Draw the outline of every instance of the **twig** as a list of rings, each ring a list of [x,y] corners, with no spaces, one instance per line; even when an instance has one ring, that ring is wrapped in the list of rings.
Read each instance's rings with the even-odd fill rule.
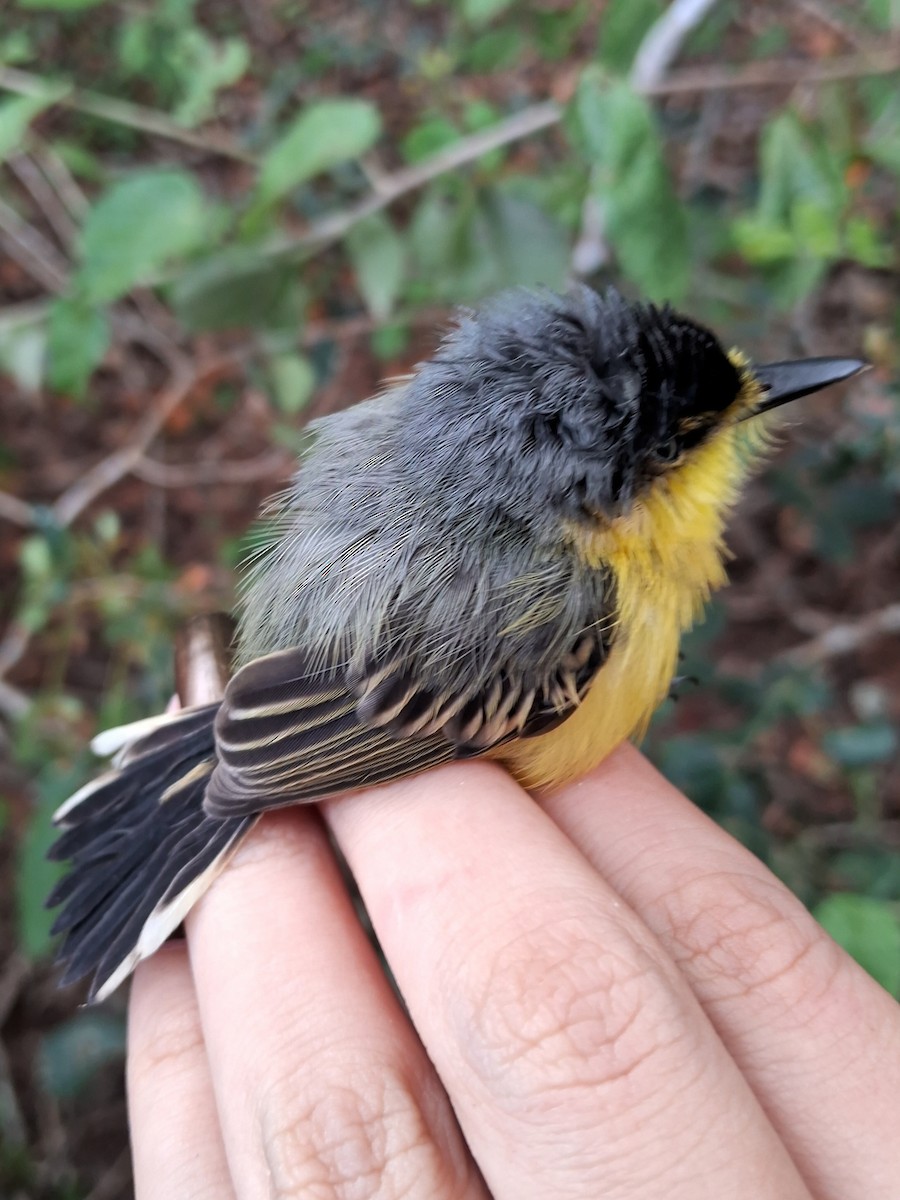
[[[888,74],[900,70],[900,43],[883,48],[812,62],[786,59],[751,62],[739,68],[719,67],[686,68],[670,74],[664,81],[646,88],[644,94],[651,96],[666,96],[697,92],[762,87],[793,87],[805,84],[818,84]]]
[[[630,82],[636,91],[646,93],[662,83],[670,65],[678,55],[688,36],[702,21],[718,0],[674,0],[646,33],[635,55],[630,74]]]
[[[23,719],[31,709],[31,701],[22,691],[0,678],[0,714],[11,720],[17,721]]]
[[[63,290],[66,283],[66,268],[55,248],[35,229],[26,222],[8,205],[0,198],[0,235],[7,250],[12,258],[49,291],[55,293]]]
[[[195,616],[178,632],[175,645],[175,678],[177,695],[182,705],[186,707],[212,703],[220,700],[229,678],[231,663],[230,647],[233,641],[234,627],[230,618],[220,613]]]
[[[178,124],[159,111],[83,89],[74,87],[54,101],[55,105],[69,108],[97,118],[181,143],[196,149],[248,163],[255,163],[255,157],[232,142],[215,136],[196,132]],[[33,96],[44,96],[48,89],[48,81],[37,75],[4,65],[0,70],[0,88],[22,95]]]
[[[30,155],[22,153],[10,156],[6,163],[30,194],[56,235],[63,248],[67,250],[71,248],[77,235],[77,227],[68,210],[62,203],[55,189]]]
[[[635,55],[629,77],[631,86],[639,93],[647,94],[651,88],[660,85],[669,67],[680,51],[686,39],[712,8],[718,0],[674,0],[647,31]],[[604,211],[591,181],[583,205],[580,229],[572,250],[570,264],[573,275],[577,278],[592,274],[606,264],[611,254],[605,238]]]
[[[526,108],[491,127],[468,136],[415,166],[403,169],[383,177],[378,190],[344,209],[311,223],[302,235],[274,238],[261,248],[261,253],[270,257],[279,257],[323,249],[341,239],[347,231],[361,220],[387,207],[398,199],[456,168],[469,164],[491,151],[511,144],[560,123],[563,109],[553,101],[546,101]]]
[[[8,1057],[2,1041],[0,1041],[0,1133],[3,1145],[12,1147],[21,1146],[26,1143],[26,1125],[16,1090]]]
[[[847,23],[845,12],[836,13],[829,4],[822,4],[822,0],[798,0],[798,6],[845,41],[857,46],[863,42],[862,31],[859,26],[852,26]]]
[[[151,411],[139,425],[136,434],[127,445],[107,456],[62,494],[52,507],[53,516],[60,527],[67,527],[101,494],[120,480],[130,471],[171,414],[186,398],[199,382],[231,365],[236,360],[227,357],[215,359],[194,371],[179,357],[174,366],[172,381],[159,395]]]
[[[0,680],[21,660],[28,648],[31,638],[31,630],[14,618],[13,618],[0,644]]]
[[[167,464],[142,456],[132,464],[131,473],[155,487],[168,488],[247,484],[261,480],[278,478],[292,463],[294,457],[286,449],[268,452],[247,460],[216,462],[196,462],[188,464]]]
[[[842,657],[859,649],[880,636],[900,633],[900,603],[894,603],[872,613],[867,614],[856,621],[836,624],[822,633],[785,652],[781,659],[793,665],[809,666],[831,658]]]
[[[83,220],[90,208],[90,202],[64,161],[51,144],[35,134],[33,129],[30,133],[31,154],[50,184],[55,190],[69,215],[76,224]]]
[[[259,252],[267,257],[289,257],[323,249],[337,241],[356,223],[446,173],[470,163],[489,151],[500,148],[554,126],[562,120],[564,109],[551,100],[528,107],[487,129],[468,136],[416,166],[385,176],[380,182],[378,191],[340,211],[313,222],[298,236],[283,235],[268,242]],[[689,68],[672,72],[663,80],[645,84],[641,90],[647,96],[663,96],[752,87],[788,87],[885,74],[900,70],[900,44],[885,49],[844,56],[822,62],[796,63],[790,60],[764,60],[738,68]]]
[[[16,304],[12,304],[0,309],[0,336],[3,332],[19,327],[37,323],[45,319],[51,303],[45,299],[27,301]]]
[[[23,987],[31,974],[31,966],[27,958],[18,951],[13,951],[5,961],[0,978],[0,1029],[4,1025],[8,1016],[19,997]]]
[[[56,523],[63,528],[68,527],[97,497],[124,477],[134,466],[170,415],[187,397],[198,383],[234,364],[238,359],[233,356],[214,359],[193,370],[180,355],[173,363],[171,382],[158,396],[150,412],[139,425],[136,434],[128,445],[107,456],[67,489],[57,500],[51,510]],[[13,618],[0,644],[0,681],[21,660],[30,645],[32,631]]]
[[[24,528],[32,528],[37,524],[33,506],[6,492],[0,492],[0,518]]]

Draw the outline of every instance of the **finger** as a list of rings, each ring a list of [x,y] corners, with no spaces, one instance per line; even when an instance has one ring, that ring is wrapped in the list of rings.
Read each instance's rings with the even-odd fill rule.
[[[240,1200],[262,1197],[373,1195],[385,1196],[483,1197],[483,1188],[463,1142],[446,1095],[387,982],[377,958],[359,924],[318,817],[312,810],[294,810],[265,816],[188,921],[190,954],[230,1168]]]
[[[728,836],[669,784],[632,747],[623,747],[591,776],[541,801],[551,816],[650,926],[675,960],[777,1128],[815,1194],[829,1200],[864,1200],[891,1193],[900,1178],[900,1142],[896,1130],[900,1099],[900,1007],[829,938],[800,903],[754,856]]]
[[[234,1196],[228,1173],[194,991],[184,943],[171,943],[137,968],[131,990],[128,1024],[127,1087],[136,1200],[228,1200]]]
[[[456,1108],[466,1139],[497,1200],[576,1196],[754,1197],[809,1197],[793,1166],[680,975],[649,933],[563,834],[502,771],[482,763],[441,769],[362,797],[350,795],[324,807],[360,886],[375,928],[416,1026]]]

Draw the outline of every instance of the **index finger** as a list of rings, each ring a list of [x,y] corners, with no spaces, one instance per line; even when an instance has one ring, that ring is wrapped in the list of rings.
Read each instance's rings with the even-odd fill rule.
[[[900,1110],[900,1007],[830,939],[802,905],[758,859],[718,827],[668,782],[631,746],[624,746],[587,778],[541,800],[543,807],[659,938],[680,969],[761,1102],[816,1195],[829,1200],[864,1200],[895,1193],[900,1179],[900,1140],[897,1136],[897,1115]]]

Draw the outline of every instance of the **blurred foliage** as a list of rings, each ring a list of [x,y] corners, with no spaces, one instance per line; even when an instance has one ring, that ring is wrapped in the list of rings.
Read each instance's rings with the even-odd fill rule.
[[[129,353],[122,322],[160,311],[182,347],[218,340],[240,348],[248,380],[270,398],[272,440],[296,447],[298,419],[333,369],[332,349],[306,337],[317,321],[363,320],[371,348],[390,368],[405,367],[419,312],[445,325],[447,309],[512,285],[565,285],[575,245],[588,237],[593,281],[673,302],[754,347],[777,318],[787,325],[839,269],[897,272],[900,108],[896,73],[752,92],[754,105],[729,110],[726,92],[697,90],[668,100],[637,94],[629,78],[635,52],[665,6],[658,0],[613,0],[560,7],[533,0],[420,0],[407,6],[358,5],[364,32],[303,0],[279,0],[256,25],[243,7],[170,0],[147,6],[107,0],[16,0],[0,34],[0,234],[31,246],[21,272],[0,277],[10,302],[0,314],[0,368],[22,394],[101,411]],[[897,755],[896,717],[877,689],[856,706],[837,695],[822,667],[796,668],[783,658],[749,676],[719,666],[725,608],[718,602],[686,643],[685,674],[699,677],[706,721],[692,729],[667,705],[647,744],[669,777],[773,866],[869,971],[898,994],[898,856],[877,835],[882,784]],[[47,950],[47,815],[90,768],[82,748],[92,730],[144,714],[166,703],[172,633],[203,591],[164,545],[133,535],[104,498],[71,528],[39,506],[35,528],[20,539],[2,606],[8,629],[39,641],[41,669],[33,709],[9,729],[13,761],[32,780],[35,800],[19,842],[16,885],[19,945],[36,958]],[[770,470],[766,484],[801,533],[806,561],[850,564],[870,531],[895,519],[900,481],[900,421],[893,403],[850,414],[837,442],[804,445]],[[720,3],[692,36],[684,54],[710,65],[784,55],[785,76],[848,48],[809,39],[797,49],[777,10],[749,28],[733,3]],[[776,836],[762,818],[773,794],[785,794],[771,741],[787,730],[810,785],[851,797],[851,832],[838,844],[808,831]],[[59,1094],[76,1094],[92,1063],[115,1051],[117,1034],[101,1024],[59,1028],[44,1046],[47,1077]],[[897,5],[871,0],[844,13],[855,47],[898,37]],[[490,141],[490,134],[550,95],[562,96],[559,125],[522,139]],[[881,372],[896,375],[896,304],[860,333]],[[220,564],[231,569],[239,556],[238,533],[200,511],[220,545]],[[90,651],[106,666],[91,688],[69,682],[73,659]],[[13,442],[0,446],[0,474],[22,479]],[[235,405],[236,390],[220,385],[208,405],[222,416]],[[754,128],[741,151],[731,146],[733,113]],[[52,286],[27,263],[49,243]],[[30,163],[45,186],[28,186]]]

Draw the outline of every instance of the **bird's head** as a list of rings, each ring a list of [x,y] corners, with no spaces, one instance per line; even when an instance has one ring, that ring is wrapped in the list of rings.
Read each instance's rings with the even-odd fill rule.
[[[852,358],[827,358],[753,366],[740,351],[726,351],[711,331],[666,307],[628,303],[613,289],[601,295],[584,286],[563,297],[550,293],[511,292],[475,314],[467,314],[431,361],[421,366],[411,385],[412,435],[426,477],[454,477],[453,495],[465,503],[487,504],[533,523],[540,513],[548,527],[559,519],[595,525],[625,518],[648,498],[671,492],[678,478],[696,477],[720,448],[716,470],[742,477],[767,421],[765,415],[791,400],[847,378],[866,365]],[[717,483],[720,492],[734,491],[741,478]]]

